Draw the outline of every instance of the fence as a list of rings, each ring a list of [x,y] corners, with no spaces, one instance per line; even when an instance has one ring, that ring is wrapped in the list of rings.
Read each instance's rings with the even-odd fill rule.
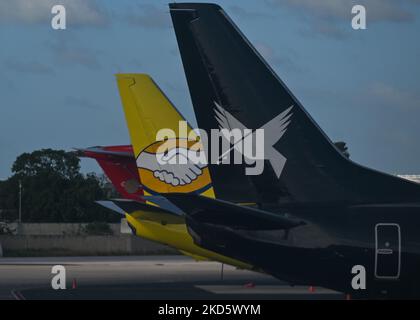
[[[2,246],[3,256],[55,256],[88,255],[138,255],[161,254],[177,254],[176,250],[166,246],[129,234],[121,234],[121,224],[110,224],[113,235],[88,235],[83,232],[85,224],[43,223],[41,224],[23,223],[19,227],[11,225],[11,229],[18,229],[18,234],[8,235],[0,235],[0,249]]]

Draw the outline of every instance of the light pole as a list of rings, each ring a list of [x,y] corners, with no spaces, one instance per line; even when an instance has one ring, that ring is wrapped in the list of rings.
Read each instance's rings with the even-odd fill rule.
[[[20,179],[19,181],[19,215],[18,219],[19,225],[21,224],[22,220],[22,184]]]

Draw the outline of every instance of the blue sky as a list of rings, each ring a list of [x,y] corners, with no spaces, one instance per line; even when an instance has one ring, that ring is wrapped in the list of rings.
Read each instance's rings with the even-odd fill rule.
[[[11,176],[10,167],[18,154],[42,148],[66,149],[96,145],[127,144],[129,140],[114,75],[119,72],[149,73],[186,117],[194,123],[191,104],[166,1],[62,0],[0,0],[0,97],[0,180]],[[420,111],[420,45],[419,41],[420,21],[420,0],[272,0],[258,1],[218,1],[301,101],[305,107],[332,140],[343,140],[347,142],[353,159],[362,164],[391,173],[420,173],[420,149],[418,144]],[[50,26],[52,4],[65,4],[67,11],[67,30],[55,31]],[[362,3],[367,9],[367,30],[355,31],[351,28],[351,6]],[[92,160],[82,160],[83,172],[100,170]]]

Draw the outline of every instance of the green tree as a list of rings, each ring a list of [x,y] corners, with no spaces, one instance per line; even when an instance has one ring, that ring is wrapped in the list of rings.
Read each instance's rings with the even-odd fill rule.
[[[349,154],[348,148],[345,142],[341,141],[339,141],[334,143],[335,145],[343,154],[345,156],[348,158],[350,158],[350,152]]]
[[[19,194],[19,180],[23,185],[22,200],[22,218],[24,222],[69,222],[118,221],[119,217],[102,208],[94,202],[98,200],[106,199],[106,190],[103,189],[101,180],[94,174],[84,175],[80,173],[80,159],[73,153],[69,153],[62,150],[43,149],[18,156],[12,168],[13,175],[7,180],[0,184],[0,208],[15,211],[15,218],[18,210]]]
[[[71,179],[80,176],[80,160],[73,153],[65,152],[64,150],[42,149],[43,150],[38,150],[31,153],[23,153],[22,155],[18,156],[12,167],[12,171],[16,176],[23,177],[37,176],[50,173],[56,174],[66,179]]]

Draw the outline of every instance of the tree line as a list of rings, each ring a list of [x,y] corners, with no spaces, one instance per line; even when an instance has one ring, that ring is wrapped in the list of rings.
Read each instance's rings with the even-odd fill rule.
[[[119,221],[120,217],[96,204],[95,201],[117,196],[111,185],[103,176],[99,176],[93,173],[85,175],[80,172],[80,159],[73,153],[62,150],[44,149],[28,153],[24,153],[17,157],[12,167],[12,176],[6,180],[0,182],[0,220],[17,221],[19,211],[19,184],[22,184],[22,222],[88,222],[99,221],[114,222]]]

